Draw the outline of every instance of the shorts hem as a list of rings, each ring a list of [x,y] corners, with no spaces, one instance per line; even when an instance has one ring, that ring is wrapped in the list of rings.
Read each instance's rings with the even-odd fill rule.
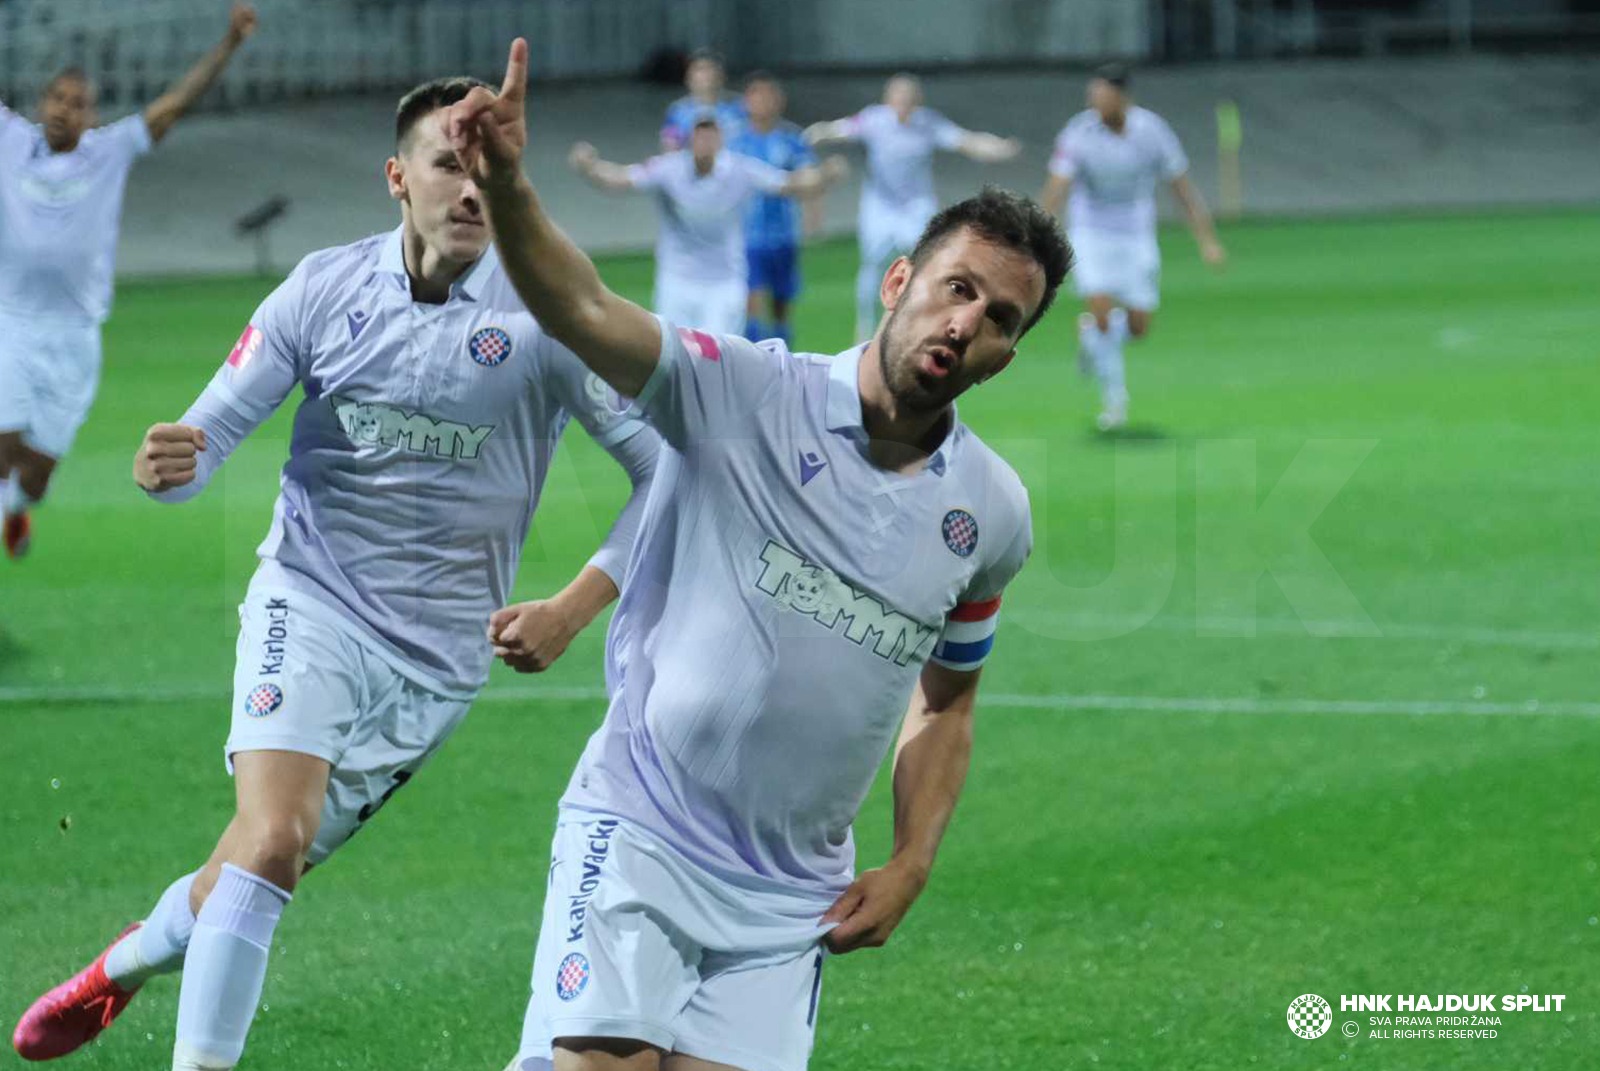
[[[298,737],[288,736],[267,736],[238,741],[232,735],[224,745],[225,763],[229,773],[233,774],[233,756],[239,752],[268,750],[285,751],[321,758],[333,767],[337,767],[343,754],[342,749],[336,749]]]
[[[564,1037],[599,1037],[640,1041],[669,1052],[673,1051],[676,1035],[664,1025],[639,1019],[618,1017],[562,1017],[552,1016],[549,1020],[552,1054],[555,1047],[555,1040]]]
[[[724,1064],[746,1071],[805,1071],[808,1060],[795,1066],[763,1054],[730,1046],[725,1043],[712,1042],[693,1037],[679,1036],[673,1051],[703,1060]]]

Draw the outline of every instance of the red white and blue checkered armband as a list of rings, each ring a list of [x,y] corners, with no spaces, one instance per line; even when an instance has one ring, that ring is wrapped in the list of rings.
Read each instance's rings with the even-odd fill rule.
[[[933,661],[947,668],[960,671],[970,671],[978,669],[988,657],[993,646],[1001,597],[982,601],[958,603],[947,618],[945,627],[931,657]]]

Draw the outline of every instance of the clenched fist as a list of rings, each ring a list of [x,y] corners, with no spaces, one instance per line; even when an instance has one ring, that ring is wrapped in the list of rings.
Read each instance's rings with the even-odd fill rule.
[[[153,493],[161,492],[190,483],[195,478],[198,462],[198,453],[206,449],[205,432],[201,429],[179,424],[154,424],[148,431],[135,456],[133,467],[134,480],[145,491]]]
[[[490,618],[488,636],[495,655],[511,668],[522,673],[538,673],[547,669],[559,658],[582,627],[558,599],[547,599],[514,604],[496,611]]]

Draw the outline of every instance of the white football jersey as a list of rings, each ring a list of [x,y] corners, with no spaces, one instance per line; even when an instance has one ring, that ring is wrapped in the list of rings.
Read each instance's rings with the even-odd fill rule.
[[[1188,160],[1172,128],[1154,112],[1135,106],[1129,109],[1123,131],[1114,133],[1091,108],[1073,117],[1058,135],[1049,165],[1049,173],[1072,180],[1068,220],[1069,228],[1153,235],[1156,222],[1155,190],[1160,181],[1174,179],[1188,170]]]

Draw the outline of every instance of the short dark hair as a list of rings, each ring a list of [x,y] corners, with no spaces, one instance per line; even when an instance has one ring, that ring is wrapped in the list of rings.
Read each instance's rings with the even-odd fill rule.
[[[768,70],[762,69],[757,69],[748,73],[744,80],[743,85],[746,90],[757,84],[764,83],[770,84],[781,88],[781,83],[775,74]]]
[[[46,82],[46,90],[53,88],[62,81],[78,81],[93,89],[93,82],[83,67],[75,65],[70,65],[59,70]]]
[[[397,148],[401,145],[420,119],[438,109],[452,105],[464,99],[474,87],[494,88],[486,82],[469,76],[457,76],[437,79],[418,85],[406,93],[397,104],[395,123],[395,137]]]
[[[701,47],[693,50],[688,57],[688,64],[703,61],[715,63],[719,67],[725,69],[726,65],[723,57],[719,51],[709,47]]]
[[[985,186],[979,194],[949,206],[935,215],[925,228],[909,258],[914,268],[919,267],[950,235],[967,228],[988,240],[1025,253],[1040,265],[1045,275],[1045,291],[1039,306],[1022,326],[1019,337],[1036,324],[1050,307],[1058,289],[1073,265],[1073,252],[1057,220],[1031,199],[994,186]]]
[[[1095,68],[1092,74],[1093,78],[1105,81],[1120,90],[1127,91],[1131,84],[1131,71],[1127,65],[1119,62],[1108,62]]]

